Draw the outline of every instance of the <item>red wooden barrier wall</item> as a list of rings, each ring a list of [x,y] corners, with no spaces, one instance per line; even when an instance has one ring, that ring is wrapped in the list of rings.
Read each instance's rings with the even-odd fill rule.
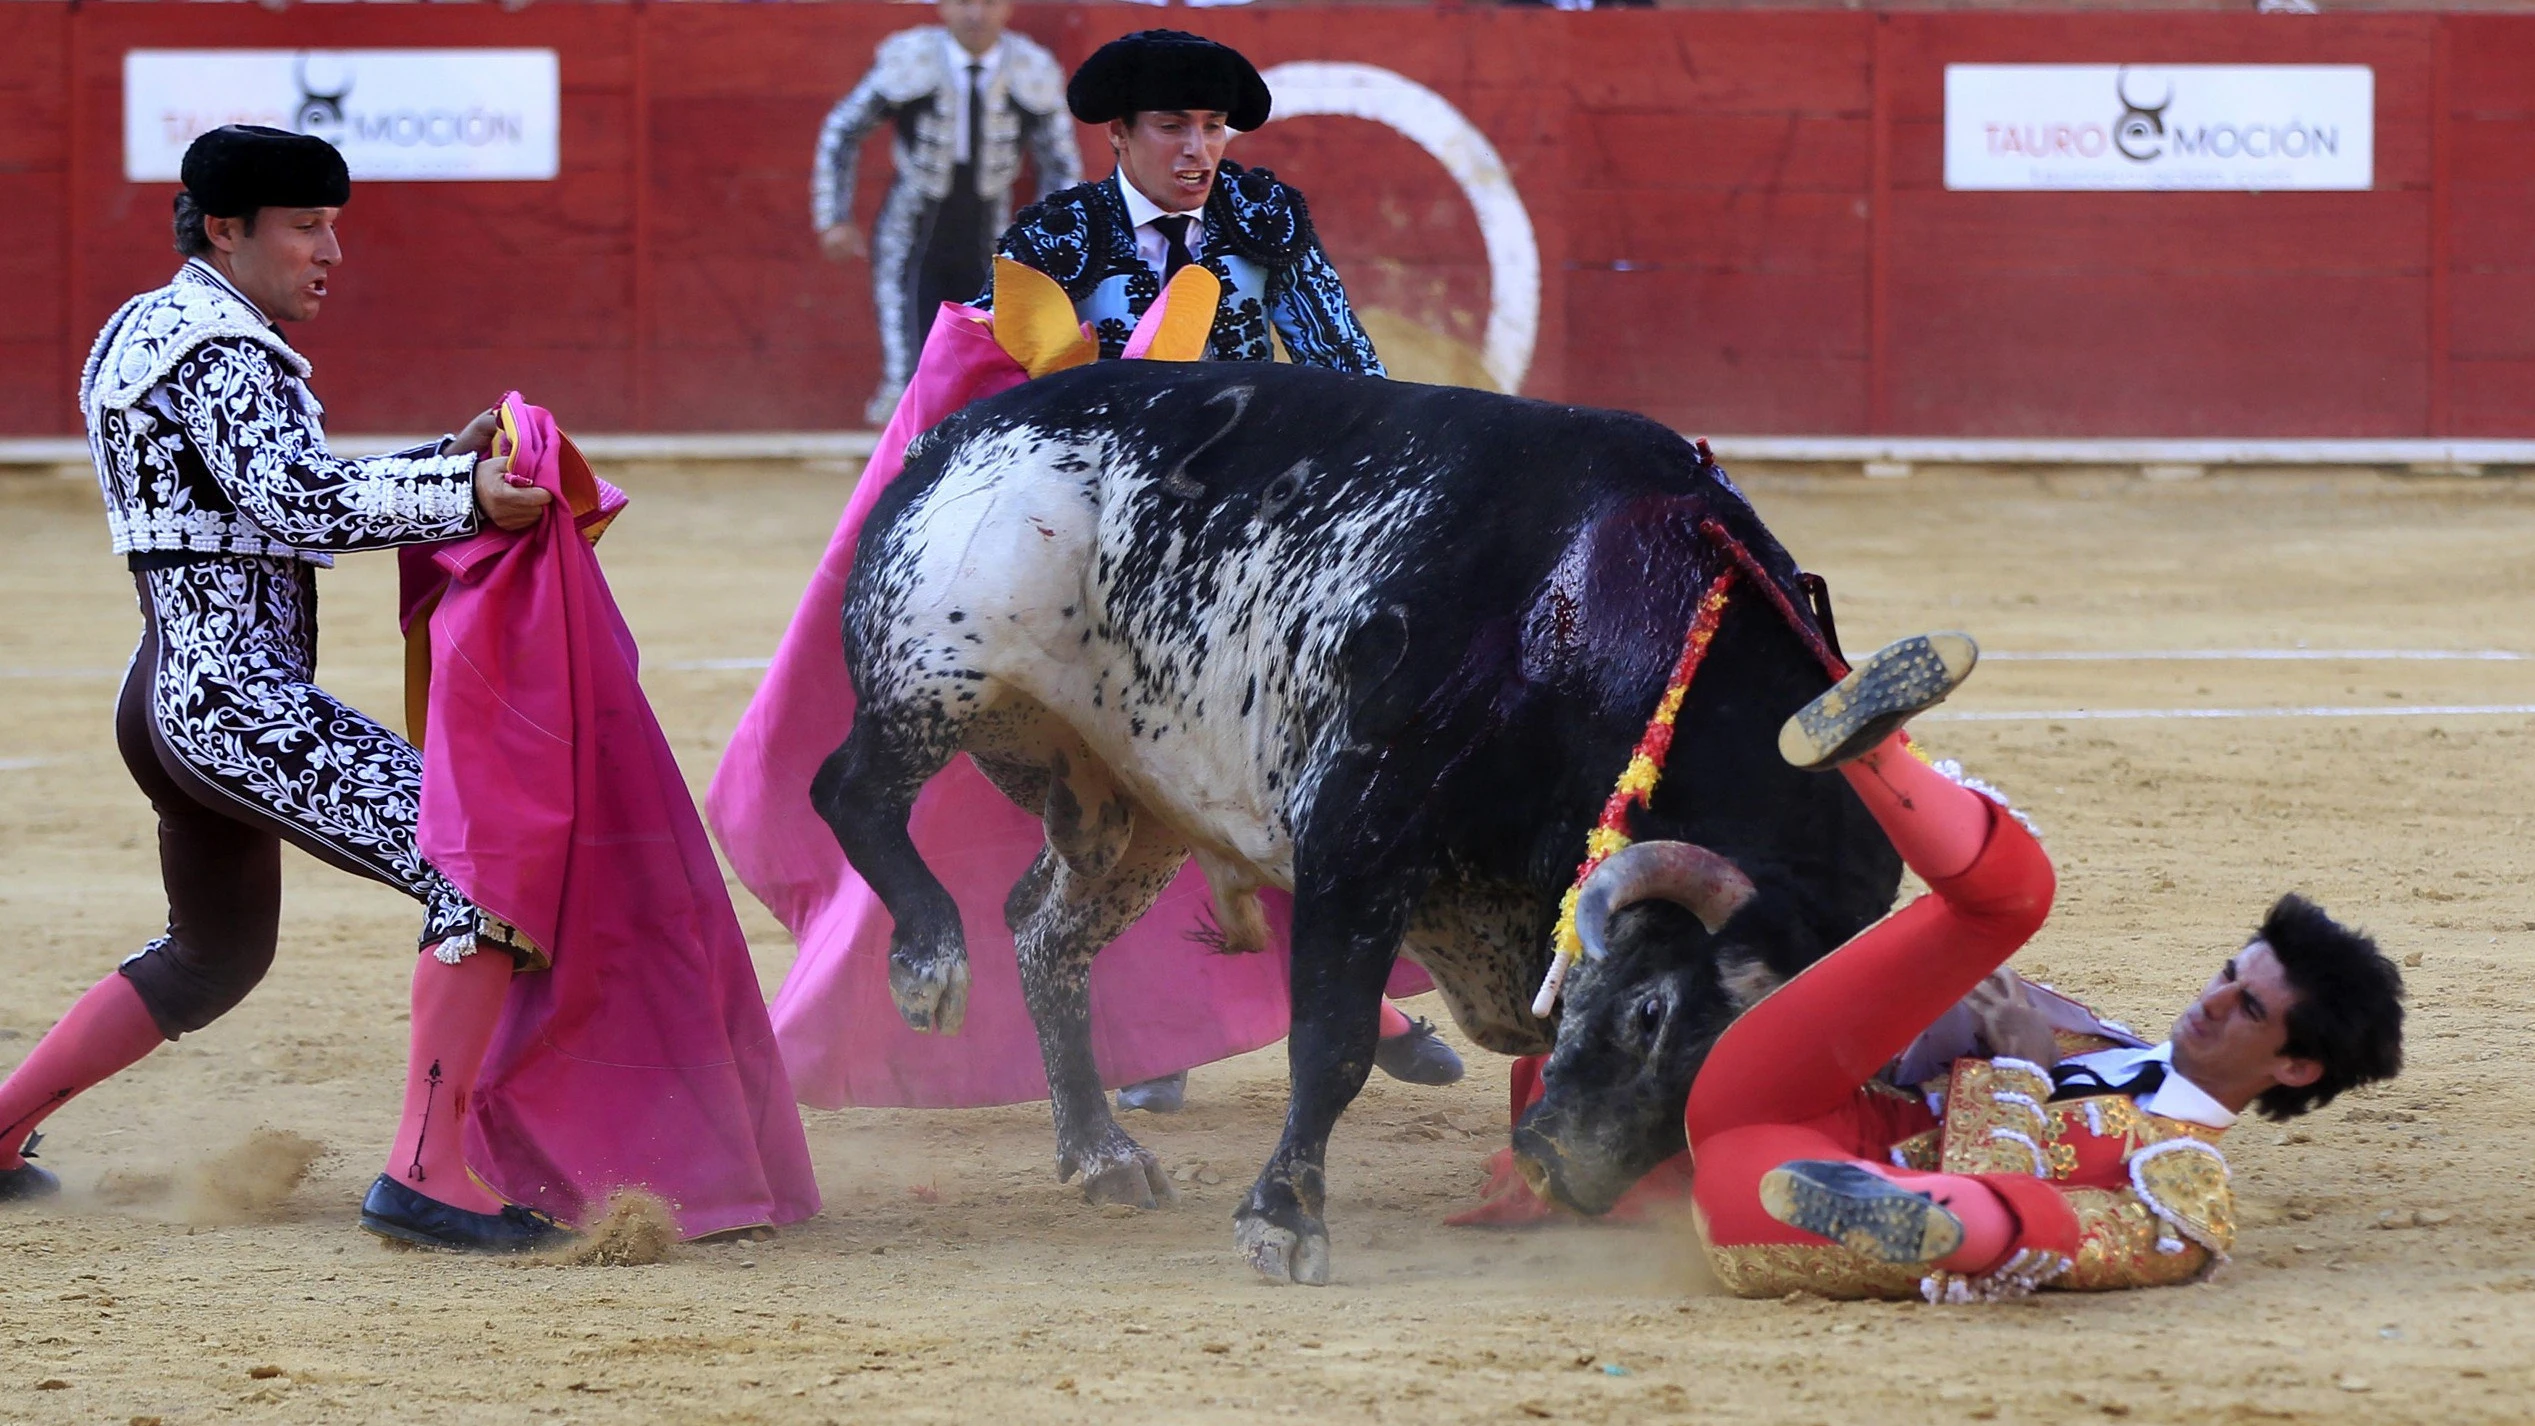
[[[1688,429],[1726,432],[2258,436],[2535,435],[2535,17],[1940,14],[1428,11],[1384,7],[1211,12],[1198,21],[1263,64],[1308,58],[1378,63],[1443,93],[1505,157],[1540,239],[1544,291],[1531,394],[1639,409]],[[560,51],[565,97],[562,177],[550,184],[366,184],[348,216],[349,263],[322,320],[298,331],[339,429],[439,429],[516,384],[584,429],[806,428],[853,424],[876,363],[864,269],[820,261],[806,219],[807,169],[817,122],[888,32],[921,17],[900,6],[541,3],[514,14],[478,7],[8,4],[0,18],[0,432],[69,432],[76,365],[107,312],[169,270],[167,187],[121,181],[120,56],[130,47],[532,45]],[[2196,194],[1946,193],[1941,182],[1942,70],[1946,62],[2368,62],[2377,74],[2376,188],[2368,193]],[[1364,121],[1316,117],[1273,125],[1233,149],[1306,185],[1327,241],[1360,301],[1433,331],[1426,356],[1476,346],[1487,309],[1487,269],[1475,221],[1443,170],[1404,138]],[[1018,22],[1068,61],[1152,16],[1133,8],[1025,7]]]

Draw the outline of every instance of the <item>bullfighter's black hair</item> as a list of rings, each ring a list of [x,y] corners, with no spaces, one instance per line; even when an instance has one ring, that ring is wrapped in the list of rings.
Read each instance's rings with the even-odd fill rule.
[[[2285,1015],[2284,1055],[2317,1061],[2324,1068],[2321,1077],[2304,1086],[2276,1085],[2255,1098],[2256,1107],[2267,1118],[2284,1121],[2324,1106],[2346,1089],[2395,1077],[2402,1069],[2403,985],[2399,970],[2368,935],[2337,923],[2316,904],[2294,893],[2282,896],[2269,911],[2256,935],[2271,947],[2296,994]]]

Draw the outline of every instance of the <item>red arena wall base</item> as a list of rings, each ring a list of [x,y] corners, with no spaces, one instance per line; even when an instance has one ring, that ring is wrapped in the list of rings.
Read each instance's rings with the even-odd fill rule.
[[[1526,394],[1628,408],[1698,432],[2003,436],[2535,436],[2535,17],[2475,15],[2272,17],[2130,12],[2074,15],[1467,11],[1293,7],[1181,17],[1269,65],[1313,60],[1375,65],[1440,96],[1496,150],[1527,220],[1540,276],[1528,324],[1503,317],[1487,236],[1462,185],[1404,132],[1360,117],[1292,117],[1235,141],[1233,157],[1275,168],[1308,190],[1324,239],[1399,375],[1481,381],[1527,329]],[[73,432],[76,371],[98,326],[122,299],[166,277],[171,186],[122,179],[122,55],[132,48],[552,47],[563,85],[561,175],[547,183],[364,183],[346,217],[347,261],[322,319],[299,331],[337,430],[441,430],[515,385],[583,430],[823,429],[856,424],[878,363],[865,267],[823,261],[807,220],[808,174],[817,125],[888,33],[927,17],[898,5],[539,4],[514,13],[474,6],[0,5],[0,259],[14,299],[0,308],[0,432]],[[1945,65],[1963,63],[2365,63],[2375,71],[2374,187],[2352,192],[1949,192],[1942,167]],[[1016,22],[1071,65],[1106,38],[1154,19],[1135,7],[1023,7]],[[885,144],[872,142],[858,207],[867,222],[886,180]],[[1080,131],[1091,173],[1107,170],[1104,140]]]

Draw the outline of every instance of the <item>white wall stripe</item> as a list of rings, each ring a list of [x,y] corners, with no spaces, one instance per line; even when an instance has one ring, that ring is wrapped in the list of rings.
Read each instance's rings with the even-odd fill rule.
[[[2094,651],[1984,651],[1982,661],[2005,662],[2246,661],[2526,661],[2529,654],[2499,649],[2360,649],[2258,648],[2250,649]]]
[[[2027,710],[1968,710],[1936,711],[1920,715],[1914,722],[2031,722],[2208,719],[2423,717],[2440,716],[2469,717],[2535,715],[2535,704],[2494,704],[2490,705],[2384,705],[2229,708]]]

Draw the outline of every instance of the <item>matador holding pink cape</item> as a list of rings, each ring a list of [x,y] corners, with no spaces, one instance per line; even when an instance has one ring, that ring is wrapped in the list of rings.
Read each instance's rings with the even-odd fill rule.
[[[70,1099],[238,1005],[277,963],[284,840],[333,866],[401,889],[422,905],[402,1116],[359,1218],[370,1233],[420,1247],[510,1253],[554,1243],[617,1188],[657,1193],[689,1236],[796,1221],[818,1209],[805,1142],[737,924],[694,807],[636,680],[636,651],[590,545],[624,499],[592,479],[546,413],[514,396],[433,445],[357,460],[329,452],[307,363],[280,326],[316,317],[345,253],[335,227],[352,191],[343,157],[321,138],[234,125],[206,133],[188,149],[173,221],[184,264],[168,284],[125,303],[101,332],[79,387],[113,543],[133,574],[143,631],[114,712],[116,743],[157,818],[167,927],[85,993],[0,1087],[0,1203],[52,1195],[59,1179],[33,1161],[39,1124]],[[336,555],[402,546],[411,648],[408,739],[316,685],[317,575]]]

